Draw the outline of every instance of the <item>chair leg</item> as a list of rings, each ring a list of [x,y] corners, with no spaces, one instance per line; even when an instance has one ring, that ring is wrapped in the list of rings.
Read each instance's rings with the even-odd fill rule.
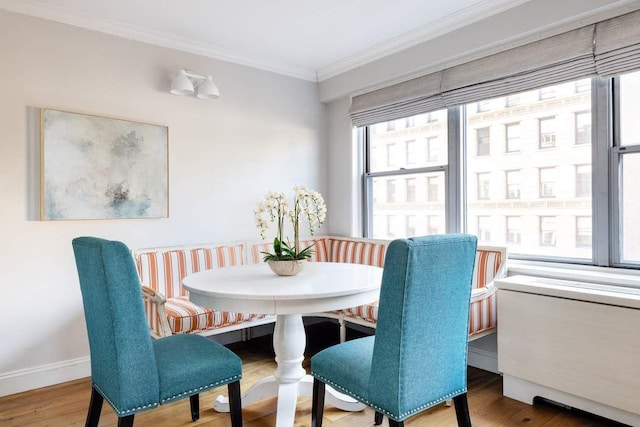
[[[197,421],[199,418],[199,394],[195,394],[190,396],[190,403],[191,415],[192,421]]]
[[[102,407],[103,403],[103,397],[93,386],[92,389],[90,401],[85,427],[97,427],[99,422]]]
[[[312,414],[311,427],[322,427],[323,414],[325,398],[325,390],[326,388],[324,383],[316,378],[314,378],[313,385],[312,410]]]
[[[236,381],[228,384],[228,390],[230,410],[231,423],[232,427],[242,427],[242,404],[241,397],[240,382]]]
[[[458,426],[461,427],[471,427],[472,425],[470,419],[467,397],[467,393],[464,393],[453,398]]]
[[[389,420],[389,426],[392,427],[404,427],[404,422],[402,421],[397,421],[390,419]]]
[[[134,415],[131,415],[119,418],[118,419],[118,427],[133,427],[134,417]]]
[[[375,414],[374,421],[374,425],[381,425],[383,420],[383,414],[379,412],[376,411]]]

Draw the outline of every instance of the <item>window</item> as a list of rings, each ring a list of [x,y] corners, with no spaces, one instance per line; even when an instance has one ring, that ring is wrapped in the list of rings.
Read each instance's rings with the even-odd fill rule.
[[[406,151],[405,149],[406,157],[405,164],[409,165],[411,164],[415,164],[417,161],[417,144],[415,140],[409,140],[405,142]]]
[[[575,140],[576,144],[591,144],[591,112],[580,112],[575,114],[576,133]]]
[[[491,228],[492,230],[491,221],[491,216],[478,216],[477,221],[478,221],[477,230],[477,236],[479,242],[485,244],[490,243],[491,239]]]
[[[439,197],[439,177],[435,176],[428,176],[426,180],[427,180],[427,201],[438,201]]]
[[[556,218],[552,216],[541,216],[539,221],[540,227],[540,246],[556,246]]]
[[[406,128],[410,128],[415,126],[415,120],[414,116],[410,116],[405,119],[404,127]]]
[[[407,138],[407,132],[387,132],[388,122],[384,122],[364,128],[366,133],[365,177],[366,215],[365,234],[372,238],[388,239],[428,234],[436,228],[443,234],[446,229],[446,207],[447,141],[447,110],[441,110],[432,114],[439,119],[428,126],[424,126],[425,114],[414,116],[413,121],[418,126],[411,130],[411,138]],[[405,120],[399,119],[394,122],[404,125]]]
[[[427,157],[427,162],[438,162],[440,158],[441,144],[436,136],[430,136],[432,137],[427,137],[425,143],[426,143]]]
[[[389,131],[394,131],[395,129],[395,121],[389,121],[387,122],[386,123],[386,130]]]
[[[576,248],[590,248],[592,245],[592,224],[591,217],[576,217]]]
[[[539,168],[539,196],[542,198],[555,197],[556,175],[556,170],[553,166],[549,168]]]
[[[435,113],[429,112],[431,113],[427,113],[426,120],[427,123],[432,123],[437,121],[438,119],[437,115]]]
[[[539,102],[540,91],[535,90],[489,100],[492,113],[477,112],[477,101],[433,113],[439,120],[426,124],[427,113],[420,114],[410,138],[407,132],[386,133],[387,122],[359,128],[367,155],[365,178],[365,236],[373,238],[388,238],[389,231],[399,235],[415,230],[417,235],[450,232],[466,232],[479,235],[481,243],[507,245],[510,258],[528,259],[608,266],[640,268],[640,223],[637,219],[640,203],[637,179],[640,162],[640,71],[609,79],[597,78],[561,83],[541,93],[554,96],[551,102]],[[407,139],[415,140],[415,162],[407,165],[402,150]],[[388,166],[386,146],[397,142],[399,149],[395,166]],[[396,183],[395,202],[387,202],[387,181],[393,179]],[[490,149],[491,135],[500,143],[505,142],[505,148]],[[415,201],[406,201],[405,196],[413,200],[411,185],[405,180],[415,178]],[[598,139],[590,137],[594,128],[599,129]],[[397,216],[398,227],[393,228],[394,220],[388,216]],[[447,128],[462,130],[449,135]],[[490,170],[490,187],[485,178]],[[479,197],[490,196],[491,203]],[[456,170],[452,177],[448,170]]]
[[[591,79],[582,79],[575,82],[575,92],[577,93],[590,91],[591,87]]]
[[[409,202],[415,202],[416,200],[416,178],[409,178],[405,179],[405,189],[406,201]]]
[[[592,181],[591,180],[591,165],[576,165],[576,197],[587,197],[591,196]]]
[[[477,148],[477,156],[486,156],[490,155],[490,128],[486,127],[482,128],[476,130]]]
[[[396,184],[395,179],[390,179],[386,181],[387,190],[386,193],[387,194],[386,201],[389,202],[395,202],[396,200]]]
[[[520,199],[520,170],[509,170],[505,172],[506,182],[506,199]]]
[[[505,107],[510,107],[515,106],[520,104],[520,95],[510,95],[505,97]]]
[[[506,148],[506,152],[516,152],[520,151],[520,123],[511,123],[506,125],[505,124]]]
[[[555,147],[556,143],[556,129],[555,127],[556,123],[555,117],[549,117],[547,118],[543,118],[539,120],[539,148],[550,148]]]
[[[556,93],[556,88],[552,86],[552,87],[543,88],[538,91],[539,96],[539,100],[544,100],[554,98]]]
[[[518,216],[506,216],[506,240],[508,244],[517,245],[521,243],[521,218]]]
[[[476,104],[477,108],[476,112],[485,112],[490,110],[490,101],[484,100],[485,101],[481,101]]]
[[[479,200],[486,199],[490,199],[490,173],[477,173],[477,197]]]

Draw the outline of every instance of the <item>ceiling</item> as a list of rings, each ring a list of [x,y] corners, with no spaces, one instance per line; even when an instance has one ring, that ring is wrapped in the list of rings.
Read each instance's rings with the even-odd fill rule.
[[[298,0],[12,0],[0,0],[0,8],[91,29],[132,39],[259,68],[312,81],[321,81],[369,62],[417,44],[524,3],[531,0],[327,0],[320,1]]]

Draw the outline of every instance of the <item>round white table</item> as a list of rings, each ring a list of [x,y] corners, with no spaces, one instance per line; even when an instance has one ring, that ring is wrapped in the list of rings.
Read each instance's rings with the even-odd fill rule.
[[[364,304],[378,299],[382,274],[382,268],[358,264],[309,262],[297,276],[276,276],[266,264],[236,266],[198,272],[183,278],[183,285],[189,292],[190,300],[196,304],[226,311],[277,315],[273,339],[277,368],[273,375],[260,380],[242,395],[243,406],[265,398],[278,396],[276,427],[294,426],[296,403],[298,396],[312,396],[312,377],[308,376],[302,366],[306,341],[302,315],[340,309]],[[344,410],[357,411],[364,409],[364,405],[347,396],[327,387],[326,402]],[[213,406],[218,411],[228,411],[228,400],[219,396]]]

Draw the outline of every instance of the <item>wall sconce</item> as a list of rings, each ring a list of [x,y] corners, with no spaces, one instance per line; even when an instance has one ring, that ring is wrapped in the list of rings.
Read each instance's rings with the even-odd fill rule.
[[[184,69],[178,70],[178,72],[172,83],[170,93],[177,95],[195,95],[199,98],[206,99],[216,99],[220,96],[218,87],[214,83],[211,75],[205,76],[193,73]]]

